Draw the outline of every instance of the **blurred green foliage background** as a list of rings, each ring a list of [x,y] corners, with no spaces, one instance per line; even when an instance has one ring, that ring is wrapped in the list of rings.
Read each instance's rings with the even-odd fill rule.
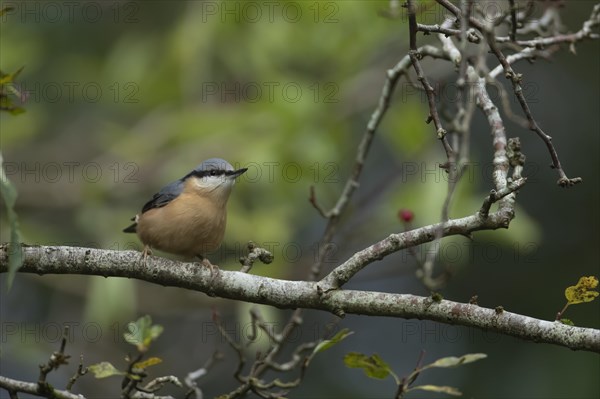
[[[0,145],[7,174],[18,190],[17,208],[26,244],[71,245],[125,250],[140,247],[137,237],[120,232],[155,191],[186,173],[204,159],[217,156],[250,171],[238,181],[229,203],[229,220],[224,247],[210,258],[224,269],[235,269],[249,239],[274,250],[275,264],[253,268],[255,274],[292,279],[303,279],[313,262],[324,223],[308,202],[309,187],[314,184],[319,202],[327,208],[334,203],[352,166],[357,145],[379,97],[386,73],[407,51],[408,36],[405,16],[390,18],[388,1],[221,2],[217,1],[31,1],[3,3],[16,7],[1,21],[0,66],[5,73],[26,66],[18,80],[27,112],[18,116],[0,114]],[[563,49],[552,63],[518,64],[515,69],[524,73],[532,109],[541,125],[552,135],[567,173],[584,177],[584,184],[567,191],[558,189],[545,147],[535,136],[507,120],[508,135],[522,137],[529,181],[518,198],[517,217],[508,231],[477,233],[472,244],[461,238],[444,240],[441,260],[457,272],[442,295],[461,302],[478,293],[482,307],[504,306],[508,310],[550,320],[564,304],[563,290],[584,275],[598,274],[599,208],[598,162],[599,55],[597,42],[578,45],[576,57]],[[164,360],[155,373],[182,375],[201,366],[217,346],[228,355],[203,381],[206,394],[215,395],[233,389],[234,356],[211,323],[211,307],[219,308],[233,334],[242,339],[247,330],[249,305],[131,280],[74,276],[18,276],[10,293],[1,275],[1,366],[2,375],[35,381],[38,367],[58,345],[55,330],[63,323],[72,323],[74,334],[67,351],[89,363],[107,360],[117,365],[128,349],[121,336],[126,322],[147,313],[166,328],[153,353]],[[412,369],[422,348],[427,351],[426,360],[472,352],[488,352],[489,359],[468,367],[424,376],[423,382],[454,385],[472,397],[553,398],[598,397],[600,365],[596,355],[522,342],[470,329],[423,322],[349,316],[339,325],[357,331],[352,337],[314,360],[302,386],[290,397],[389,397],[393,391],[392,381],[370,381],[357,370],[345,370],[341,358],[348,351],[378,352],[401,376]],[[445,157],[431,126],[425,124],[427,101],[404,81],[400,83],[392,105],[378,131],[356,197],[341,224],[326,268],[331,268],[357,250],[403,228],[395,215],[400,208],[413,209],[417,226],[438,221],[446,187],[445,176],[437,166]],[[492,150],[486,121],[478,114],[473,131],[472,169],[461,185],[450,215],[461,216],[476,212],[489,188]],[[414,277],[415,261],[402,252],[370,266],[349,284],[349,288],[428,294]],[[575,31],[588,16],[594,2],[570,0],[564,9],[564,25]],[[295,342],[319,338],[331,316],[309,311]],[[578,325],[600,328],[599,303],[571,307],[566,315]],[[96,383],[89,375],[76,385],[90,397],[106,397],[118,393],[118,381]],[[448,63],[425,60],[423,65],[434,83],[453,82],[456,73]],[[441,23],[444,13],[436,7],[423,9],[421,23]],[[265,317],[280,327],[288,312],[262,307]],[[71,371],[60,369],[53,377],[56,384],[69,379]],[[3,207],[0,242],[9,240]],[[419,43],[436,42],[436,38],[419,36]],[[453,95],[439,86],[446,101]]]

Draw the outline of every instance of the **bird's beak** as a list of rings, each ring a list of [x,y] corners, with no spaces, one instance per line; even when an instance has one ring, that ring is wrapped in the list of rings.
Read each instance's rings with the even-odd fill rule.
[[[246,172],[249,169],[247,168],[242,168],[237,170],[229,172],[228,173],[228,177],[232,179],[234,179]]]

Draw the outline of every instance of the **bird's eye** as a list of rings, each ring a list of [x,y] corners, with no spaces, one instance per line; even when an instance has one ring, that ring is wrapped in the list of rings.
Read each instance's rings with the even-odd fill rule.
[[[212,170],[211,172],[210,170],[210,175],[212,176],[216,176],[218,175],[218,171],[216,170]]]

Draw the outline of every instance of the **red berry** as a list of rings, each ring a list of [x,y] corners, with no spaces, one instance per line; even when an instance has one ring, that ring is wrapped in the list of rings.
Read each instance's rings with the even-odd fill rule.
[[[414,217],[414,213],[410,210],[406,209],[401,209],[398,213],[398,217],[404,222],[411,222]]]

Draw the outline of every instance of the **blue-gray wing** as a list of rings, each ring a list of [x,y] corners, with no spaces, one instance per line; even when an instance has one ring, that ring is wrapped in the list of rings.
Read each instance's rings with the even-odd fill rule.
[[[162,188],[158,193],[154,194],[153,198],[144,205],[142,209],[142,214],[151,209],[163,207],[179,196],[183,190],[184,184],[180,179]]]

